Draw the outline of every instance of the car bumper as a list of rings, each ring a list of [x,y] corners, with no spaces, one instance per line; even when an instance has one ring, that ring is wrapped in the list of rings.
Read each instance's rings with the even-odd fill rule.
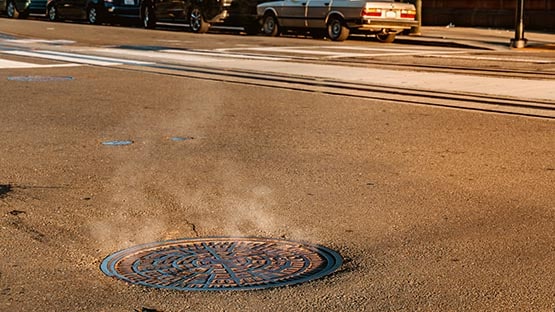
[[[361,21],[357,22],[357,25],[353,28],[358,28],[362,30],[367,30],[380,31],[384,29],[401,31],[405,29],[409,29],[418,25],[418,22],[414,20],[409,20],[403,21],[405,20],[391,19],[392,20],[384,19],[362,19]]]

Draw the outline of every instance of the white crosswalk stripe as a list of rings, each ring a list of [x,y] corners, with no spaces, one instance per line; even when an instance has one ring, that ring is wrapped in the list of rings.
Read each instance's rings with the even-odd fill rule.
[[[70,63],[62,64],[40,64],[25,62],[16,61],[3,59],[0,58],[0,69],[21,68],[42,68],[63,67],[67,67],[80,66],[77,64]]]
[[[366,47],[348,46],[284,46],[282,47],[251,47],[221,48],[213,51],[224,53],[261,53],[269,57],[274,57],[278,55],[286,56],[284,55],[294,56],[298,58],[307,58],[312,59],[316,58],[333,59],[363,57],[398,56],[425,55],[448,54],[457,54],[469,52],[467,50],[453,49],[449,50],[427,49],[401,49]]]
[[[93,56],[82,54],[51,51],[41,50],[36,51],[3,51],[2,53],[21,56],[32,57],[47,59],[84,64],[103,66],[109,66],[126,64],[137,65],[146,65],[152,63],[146,62],[129,60],[125,59],[104,57]]]
[[[33,39],[4,39],[3,41],[11,43],[29,44],[40,43],[51,45],[68,45],[76,43],[74,42],[76,41],[68,40],[53,40]]]
[[[155,61],[173,60],[174,61],[189,61],[206,62],[210,61],[215,62],[218,60],[240,59],[247,60],[281,61],[289,59],[285,57],[274,57],[256,56],[236,54],[218,53],[207,51],[191,51],[172,49],[165,49],[153,51],[149,51],[129,49],[107,48],[97,48],[89,50],[92,51],[90,52],[114,55],[118,55],[122,57],[137,57],[151,59]]]
[[[238,45],[234,47],[204,50],[172,49],[149,50],[113,48],[85,49],[80,53],[74,52],[70,53],[55,51],[50,51],[46,49],[31,49],[38,44],[58,46],[73,45],[74,41],[64,40],[18,39],[1,39],[0,44],[0,54],[6,54],[34,58],[45,59],[76,64],[83,64],[99,66],[136,65],[150,65],[164,60],[199,61],[213,61],[217,58],[247,60],[284,61],[298,59],[314,60],[323,59],[365,58],[370,57],[393,56],[424,56],[447,55],[466,53],[465,49],[435,49],[427,47],[409,47],[401,49],[388,47],[345,45],[288,46],[278,46],[266,47],[243,45]],[[0,68],[13,68],[57,66],[61,65],[38,65],[18,63],[11,61],[3,60],[0,64]],[[10,49],[2,51],[2,42],[11,46],[18,45],[21,49]],[[106,56],[90,56],[89,52],[102,54]],[[131,60],[136,58],[153,62],[137,61]],[[113,55],[117,57],[109,57]]]

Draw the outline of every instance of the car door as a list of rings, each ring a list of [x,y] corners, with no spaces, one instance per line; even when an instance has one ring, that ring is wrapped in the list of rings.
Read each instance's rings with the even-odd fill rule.
[[[139,0],[113,0],[114,6],[118,6],[118,11],[117,16],[130,16],[134,17],[134,18],[139,16],[140,5],[141,1]]]
[[[183,19],[185,14],[184,9],[184,0],[156,0],[156,14],[158,19],[172,20],[179,19]]]
[[[326,27],[325,23],[325,19],[327,15],[330,10],[332,0],[308,0],[307,7],[306,17],[307,21],[307,26],[310,28],[324,28]]]
[[[280,9],[281,13],[278,17],[280,18],[280,26],[288,28],[302,28],[306,27],[305,13],[306,9],[306,4],[308,0],[284,0],[283,5]]]
[[[65,17],[69,17],[72,18],[73,16],[73,5],[72,0],[55,0],[51,2],[55,5],[57,12],[58,18],[61,16]]]
[[[46,13],[46,0],[32,0],[30,4],[29,5],[29,9],[30,13],[38,14],[43,15]]]
[[[86,4],[86,0],[64,0],[62,5],[59,9],[64,17],[73,18],[84,18],[85,16]]]

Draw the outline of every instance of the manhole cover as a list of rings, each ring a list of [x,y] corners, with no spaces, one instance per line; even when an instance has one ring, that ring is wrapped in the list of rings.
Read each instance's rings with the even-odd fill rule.
[[[102,142],[103,145],[114,146],[121,146],[133,144],[133,141],[129,140],[113,140],[111,141],[106,141]]]
[[[322,246],[282,240],[258,238],[202,238],[200,239],[186,239],[160,242],[137,246],[117,252],[107,257],[101,264],[101,270],[106,274],[133,284],[159,288],[193,291],[222,290],[249,290],[297,284],[322,277],[335,271],[342,263],[342,258],[338,253]]]
[[[8,77],[8,80],[15,81],[36,82],[57,81],[62,81],[73,80],[74,78],[70,76],[12,76]]]
[[[173,141],[179,142],[180,141],[186,141],[194,139],[191,137],[171,137],[170,140]]]

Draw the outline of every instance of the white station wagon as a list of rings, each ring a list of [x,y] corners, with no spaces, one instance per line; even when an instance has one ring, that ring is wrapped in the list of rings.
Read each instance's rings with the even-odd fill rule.
[[[327,35],[331,40],[340,41],[347,39],[350,33],[359,33],[374,34],[380,42],[393,42],[397,33],[417,25],[415,20],[416,10],[413,4],[389,0],[378,1],[350,0],[281,0],[262,3],[257,6],[257,15],[261,22],[263,34],[270,36],[276,36],[285,30],[308,31],[315,33],[322,33],[327,30]]]

